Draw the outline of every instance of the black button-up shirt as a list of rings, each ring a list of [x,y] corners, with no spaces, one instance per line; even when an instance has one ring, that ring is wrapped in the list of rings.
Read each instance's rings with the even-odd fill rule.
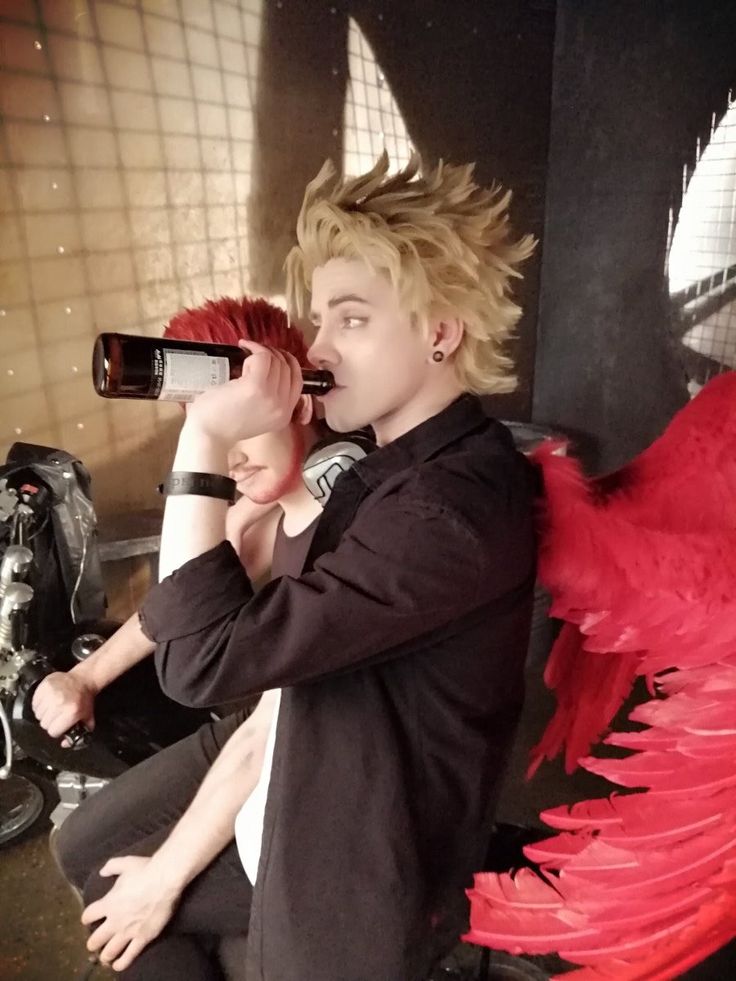
[[[276,687],[284,687],[249,934],[248,978],[252,981],[419,981],[462,928],[466,888],[484,860],[496,793],[523,696],[523,674],[534,588],[533,471],[501,424],[486,418],[476,397],[463,396],[443,411],[361,461],[340,478],[321,517],[301,577],[281,577],[255,594],[231,545],[225,542],[188,562],[151,591],[140,616],[145,630],[157,643],[156,661],[163,688],[172,698],[196,706],[217,704]]]

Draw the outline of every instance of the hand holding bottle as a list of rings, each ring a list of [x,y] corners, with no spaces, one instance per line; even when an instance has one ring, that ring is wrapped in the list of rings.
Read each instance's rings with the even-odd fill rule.
[[[297,360],[290,354],[261,346],[251,341],[240,341],[239,346],[250,351],[251,355],[244,363],[242,376],[206,391],[196,397],[189,408],[185,428],[229,448],[240,440],[283,429],[289,425],[302,390],[302,372]]]

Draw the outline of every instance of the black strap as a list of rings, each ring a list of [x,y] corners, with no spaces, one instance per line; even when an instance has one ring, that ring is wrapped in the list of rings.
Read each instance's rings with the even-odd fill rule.
[[[236,485],[233,479],[219,474],[179,471],[169,473],[164,482],[163,487],[164,496],[181,495],[196,495],[210,497],[225,500],[231,503],[234,501]]]

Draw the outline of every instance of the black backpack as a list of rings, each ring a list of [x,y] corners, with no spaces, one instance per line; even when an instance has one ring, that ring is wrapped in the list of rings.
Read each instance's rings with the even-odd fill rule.
[[[16,441],[11,447],[5,464],[0,467],[0,558],[15,537],[32,550],[34,556],[32,573],[28,580],[36,592],[30,611],[30,644],[48,657],[73,634],[75,624],[103,617],[106,605],[97,545],[96,516],[91,497],[89,473],[80,461],[65,451]]]

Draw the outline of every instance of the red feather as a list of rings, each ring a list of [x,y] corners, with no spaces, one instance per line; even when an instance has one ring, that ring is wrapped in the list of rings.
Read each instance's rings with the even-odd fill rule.
[[[661,438],[623,470],[604,478],[586,482],[574,460],[555,457],[547,448],[536,454],[546,482],[539,575],[553,596],[552,614],[566,620],[544,676],[557,695],[557,710],[533,755],[530,772],[564,749],[567,769],[579,764],[622,787],[648,789],[545,811],[541,819],[562,833],[524,849],[528,858],[542,865],[544,880],[523,869],[516,876],[479,874],[471,891],[471,941],[517,953],[556,953],[583,968],[563,976],[571,981],[670,981],[736,936],[736,614],[736,372],[717,377],[677,415]],[[631,720],[645,727],[640,731],[608,734],[606,742],[632,752],[623,759],[590,757],[590,746],[606,732],[637,676],[647,677],[652,699],[631,712]]]
[[[554,759],[565,746],[565,769],[569,774],[575,769],[580,759],[606,728],[629,693],[637,674],[638,658],[636,654],[599,654],[587,657],[581,656],[584,648],[584,638],[577,626],[567,622],[563,627],[552,650],[544,676],[547,686],[557,693],[557,706],[555,714],[538,745],[532,751],[532,757],[527,776],[532,777],[544,759]]]

